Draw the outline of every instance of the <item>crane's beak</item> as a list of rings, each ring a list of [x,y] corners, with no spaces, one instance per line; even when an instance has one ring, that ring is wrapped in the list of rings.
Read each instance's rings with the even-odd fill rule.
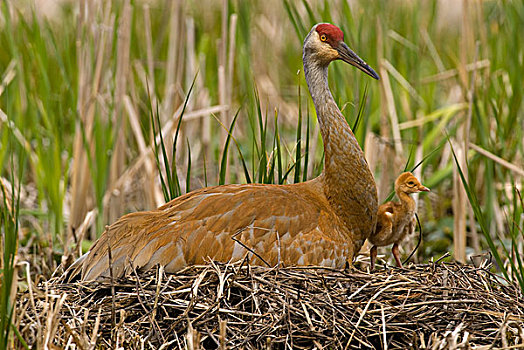
[[[380,79],[377,73],[365,62],[355,53],[343,42],[341,41],[336,49],[339,54],[338,58],[345,62],[358,68],[370,76],[378,80]]]

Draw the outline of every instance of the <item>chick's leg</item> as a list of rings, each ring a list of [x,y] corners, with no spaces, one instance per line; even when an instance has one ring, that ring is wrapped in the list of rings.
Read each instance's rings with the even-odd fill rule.
[[[396,261],[398,267],[402,267],[402,263],[400,259],[400,256],[399,247],[397,243],[394,243],[394,244],[392,248],[392,252]]]
[[[377,255],[377,250],[378,250],[377,246],[373,246],[370,251],[370,252],[371,272],[374,268]]]

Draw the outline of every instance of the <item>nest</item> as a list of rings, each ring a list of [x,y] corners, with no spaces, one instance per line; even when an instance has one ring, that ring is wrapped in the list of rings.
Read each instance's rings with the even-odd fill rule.
[[[90,348],[163,349],[231,348],[260,349],[302,348],[357,349],[367,348],[390,349],[423,348],[427,349],[511,347],[524,342],[524,304],[520,290],[484,268],[452,264],[434,263],[412,266],[408,269],[391,268],[371,273],[354,270],[343,271],[323,268],[268,268],[212,262],[208,265],[189,267],[175,274],[165,274],[161,268],[114,281],[63,283],[58,279],[53,279],[18,295],[16,322],[22,337],[36,348],[51,347],[86,349]]]

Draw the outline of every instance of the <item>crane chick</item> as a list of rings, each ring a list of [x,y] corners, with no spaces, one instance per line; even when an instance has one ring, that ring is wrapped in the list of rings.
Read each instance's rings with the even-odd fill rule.
[[[378,247],[393,244],[392,251],[398,267],[402,267],[399,251],[399,243],[409,234],[413,233],[415,226],[415,218],[416,204],[410,194],[423,191],[428,193],[430,189],[422,185],[418,179],[411,172],[404,172],[395,180],[395,192],[400,202],[389,201],[381,205],[378,210],[376,230],[369,238],[370,243],[373,244],[370,253],[372,271],[374,268]]]

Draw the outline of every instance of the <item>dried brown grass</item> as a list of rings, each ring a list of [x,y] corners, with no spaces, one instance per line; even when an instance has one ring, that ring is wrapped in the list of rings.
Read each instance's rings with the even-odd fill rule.
[[[125,348],[244,348],[249,349],[268,348],[405,349],[409,348],[440,349],[499,348],[524,344],[524,304],[520,290],[491,273],[488,267],[478,268],[456,264],[433,263],[413,266],[407,269],[386,269],[371,273],[354,270],[348,271],[320,268],[268,268],[212,263],[208,265],[189,267],[175,274],[165,274],[161,268],[127,277],[114,282],[86,282],[62,283],[61,278],[53,278],[19,295],[16,325],[25,339],[38,348],[56,345],[65,348]]]

